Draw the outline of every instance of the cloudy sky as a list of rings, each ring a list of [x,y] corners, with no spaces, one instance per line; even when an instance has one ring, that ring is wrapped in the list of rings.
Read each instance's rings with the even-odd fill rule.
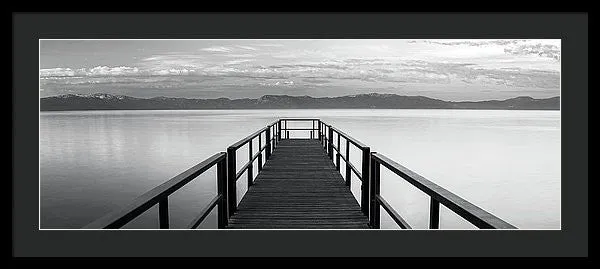
[[[383,39],[285,40],[40,40],[40,97],[66,94],[110,93],[141,97],[163,96],[197,98],[255,98],[267,94],[308,95],[316,97],[349,95],[374,92],[407,95],[419,95],[446,100],[474,100],[503,99],[521,96],[544,98],[560,95],[560,40],[485,40],[481,39],[459,40],[451,39],[433,40]]]

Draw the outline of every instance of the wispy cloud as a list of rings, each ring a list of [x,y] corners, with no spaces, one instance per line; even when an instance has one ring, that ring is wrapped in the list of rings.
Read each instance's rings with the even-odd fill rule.
[[[84,75],[91,76],[112,76],[133,75],[138,74],[139,70],[137,67],[130,67],[122,66],[114,67],[102,66],[98,66],[87,70],[86,74]]]
[[[118,67],[100,66],[90,68],[82,68],[78,69],[64,68],[60,68],[40,69],[40,79],[64,79],[71,78],[94,77],[117,77],[140,76],[150,76],[173,75],[188,75],[196,71],[193,69],[188,69],[180,67],[178,68],[154,69],[147,69],[143,70],[137,67],[117,66]]]
[[[255,54],[246,53],[244,54],[225,54],[221,55],[230,58],[252,58],[258,56]]]
[[[541,41],[533,40],[520,39],[518,40],[480,40],[470,41],[472,40],[464,41],[442,41],[420,40],[412,40],[407,43],[419,43],[432,44],[446,46],[464,46],[475,47],[498,46],[504,47],[503,51],[507,54],[520,56],[535,55],[541,57],[551,58],[558,61],[560,60],[560,47],[554,44],[541,43]]]
[[[206,58],[205,56],[201,55],[185,53],[174,53],[172,54],[166,54],[154,55],[140,59],[142,60],[136,64],[142,69],[154,69],[158,70],[163,69],[179,68],[192,69],[197,69],[205,66]]]
[[[248,62],[249,62],[253,61],[249,59],[239,59],[237,60],[233,60],[227,61],[226,60],[225,65],[236,65]]]
[[[65,68],[60,68],[40,69],[40,77],[65,77],[88,76],[117,76],[134,75],[138,74],[139,70],[137,67],[132,67],[120,66],[114,67],[102,66],[98,66],[93,68],[88,69],[84,68],[77,69]]]
[[[40,69],[40,77],[62,77],[75,76],[75,70],[74,70],[70,68],[51,68],[47,69]]]
[[[513,47],[504,48],[504,52],[513,55],[536,55],[542,57],[546,57],[551,58],[556,60],[560,60],[560,56],[561,54],[560,50],[558,46],[547,44],[524,44]]]
[[[229,52],[233,49],[227,47],[221,46],[217,46],[213,47],[202,48],[199,50],[210,52]]]
[[[259,43],[261,44],[256,44],[253,46],[266,47],[281,47],[285,46],[283,44],[273,43]]]
[[[294,81],[286,80],[288,81],[285,80],[281,81],[273,81],[259,82],[260,87],[261,86],[272,87],[292,87],[295,85]]]
[[[497,40],[475,41],[441,41],[421,40],[417,41],[412,39],[409,43],[420,43],[433,44],[449,46],[474,46],[476,47],[494,45],[502,45],[500,46],[506,45],[522,43],[528,40]]]
[[[238,45],[237,47],[242,49],[254,51],[256,51],[259,49],[249,46]]]
[[[315,78],[304,78],[303,81],[308,83],[323,84],[332,82],[330,80]]]

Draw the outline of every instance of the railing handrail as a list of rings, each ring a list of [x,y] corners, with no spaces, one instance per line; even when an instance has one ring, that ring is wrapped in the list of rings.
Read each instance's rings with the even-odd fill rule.
[[[230,146],[228,147],[237,149],[243,146],[247,143],[252,140],[263,132],[264,132],[269,128],[276,124],[279,121],[275,121],[270,124],[249,135],[244,138],[241,139],[235,143]]]
[[[322,122],[324,125],[330,128],[343,137],[348,140],[358,148],[360,149],[367,148],[368,148],[368,146],[344,132],[333,126],[324,122]]]
[[[83,227],[85,229],[117,228],[121,227],[167,197],[172,193],[176,191],[198,176],[226,158],[226,152],[219,152],[206,159],[200,163],[175,176],[167,181],[143,194],[126,206],[110,213]]]
[[[230,146],[228,147],[237,149],[243,146],[247,143],[252,140],[263,132],[270,127],[264,127],[259,130],[251,134],[235,143]]]
[[[360,149],[367,148],[369,147],[365,145],[365,144],[354,138],[342,131],[335,127],[331,126],[332,130],[333,130],[343,137],[348,140],[358,148]]]
[[[351,143],[359,149],[361,150],[365,149],[369,149],[370,148],[363,143],[347,134],[333,126],[328,124],[324,122],[322,122],[324,125],[330,128],[337,133],[342,137]],[[331,147],[340,154],[340,158],[346,162],[351,170],[353,172],[354,172],[358,179],[362,180],[362,175],[360,171],[353,165],[351,161],[346,158],[342,153],[341,155],[341,149],[338,148],[332,143]],[[328,137],[324,139],[328,140]]]
[[[278,122],[279,121],[314,121],[321,120],[318,118],[279,118]]]
[[[469,202],[464,199],[405,167],[379,153],[372,153],[371,156],[378,162],[411,184],[430,196],[434,199],[476,226],[480,228],[509,229],[515,229],[516,227],[492,214]]]

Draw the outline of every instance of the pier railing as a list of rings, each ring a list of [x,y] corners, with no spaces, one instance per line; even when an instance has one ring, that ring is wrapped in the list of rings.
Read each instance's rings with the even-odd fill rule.
[[[353,172],[357,178],[361,181],[361,201],[360,203],[362,212],[366,215],[368,214],[369,206],[369,201],[368,197],[369,193],[368,189],[369,185],[368,184],[370,176],[369,170],[370,154],[370,148],[364,144],[338,129],[324,122],[319,121],[322,127],[320,133],[320,137],[322,137],[323,145],[327,152],[330,159],[334,162],[334,151],[336,152],[335,157],[335,162],[337,170],[340,171],[340,160],[343,160],[346,165],[345,170],[345,181],[347,186],[350,187]],[[350,160],[350,151],[351,145],[361,151],[361,158],[362,158],[360,171]],[[342,137],[345,141],[345,155],[342,154],[340,145]],[[334,141],[338,142],[334,146]],[[334,138],[337,134],[337,140]]]
[[[170,194],[176,191],[209,169],[216,165],[217,189],[217,195],[201,210],[199,215],[189,224],[187,228],[192,229],[196,228],[206,217],[211,212],[214,207],[218,205],[218,228],[223,228],[227,226],[228,219],[226,218],[227,204],[226,182],[227,178],[226,173],[226,152],[220,152],[210,157],[202,162],[174,177],[162,184],[145,193],[133,201],[132,203],[121,209],[108,214],[82,228],[87,229],[116,229],[120,228],[134,219],[155,205],[159,204],[159,211],[158,216],[160,229],[169,229],[169,223],[168,200]]]
[[[371,227],[376,229],[380,228],[379,206],[383,207],[399,226],[405,229],[411,228],[408,224],[389,204],[381,195],[380,190],[380,167],[383,166],[402,178],[423,192],[430,196],[429,225],[429,229],[439,229],[439,212],[440,203],[477,227],[487,229],[513,229],[517,228],[447,190],[399,164],[379,153],[373,152],[371,155],[371,170],[372,180],[370,186],[371,207],[369,219]]]
[[[309,131],[309,139],[320,139],[314,135],[319,131],[321,121],[318,119],[296,118],[284,118],[279,120],[278,121],[278,136],[279,140],[284,139],[290,139],[290,131]],[[311,122],[312,125],[311,128],[288,128],[287,123],[291,121],[292,122]]]
[[[345,173],[346,185],[350,186],[352,172],[361,180],[361,208],[364,214],[369,216],[369,226],[374,229],[380,229],[380,207],[384,208],[397,225],[404,229],[412,229],[409,224],[380,194],[380,166],[382,165],[425,193],[430,196],[429,229],[439,229],[439,207],[440,203],[479,228],[490,229],[516,229],[516,227],[493,215],[412,171],[404,167],[381,154],[375,152],[371,152],[369,147],[338,129],[319,120],[322,127],[318,129],[329,157],[335,163],[336,167],[340,172],[340,158],[346,164]],[[361,172],[350,162],[350,148],[351,144],[362,152],[362,159]],[[345,139],[345,157],[340,148],[341,138]]]
[[[159,203],[159,221],[161,229],[169,229],[168,196],[212,167],[217,165],[217,195],[201,210],[199,215],[188,225],[188,229],[195,229],[216,206],[218,208],[217,217],[219,229],[226,228],[229,219],[237,209],[237,182],[246,171],[248,188],[252,187],[254,176],[254,161],[257,161],[258,172],[262,171],[264,151],[264,161],[268,160],[281,139],[290,139],[290,131],[310,131],[308,139],[317,139],[321,141],[325,152],[340,172],[341,160],[345,162],[345,184],[350,188],[353,173],[361,182],[360,204],[362,213],[368,217],[370,228],[380,229],[380,208],[381,206],[402,229],[412,229],[409,224],[380,194],[380,170],[382,165],[426,194],[430,196],[429,229],[439,229],[440,203],[477,227],[487,229],[516,229],[516,227],[480,208],[379,153],[372,152],[369,147],[342,131],[318,119],[308,118],[282,118],[271,123],[228,147],[226,152],[220,152],[142,195],[129,205],[105,216],[87,225],[84,229],[115,229],[120,228],[153,206]],[[241,168],[237,170],[237,150],[248,144],[248,160]],[[357,148],[361,153],[361,162],[360,171],[350,160],[350,146]],[[311,128],[288,128],[288,122],[312,122]],[[254,139],[258,139],[258,149],[254,153],[253,146]],[[345,152],[343,153],[340,146],[343,138],[345,145]]]
[[[257,161],[258,172],[262,171],[263,159],[263,150],[265,153],[265,161],[269,158],[272,151],[276,146],[280,136],[280,131],[276,125],[280,126],[281,120],[273,122],[257,131],[242,139],[227,148],[227,156],[228,182],[227,186],[228,190],[229,205],[228,216],[232,216],[237,209],[237,181],[247,170],[248,189],[253,185],[254,172],[253,174],[253,164],[256,159]],[[236,166],[237,150],[247,144],[248,144],[248,162],[241,167],[239,171],[238,171]],[[253,152],[253,141],[256,137],[258,140],[258,149],[256,153]],[[265,141],[263,147],[262,136],[263,132],[265,135]]]

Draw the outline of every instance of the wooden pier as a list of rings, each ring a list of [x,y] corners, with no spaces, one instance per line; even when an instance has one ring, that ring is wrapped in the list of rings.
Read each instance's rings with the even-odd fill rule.
[[[368,219],[362,212],[359,205],[334,164],[325,153],[320,141],[307,139],[289,139],[281,141],[254,181],[253,185],[244,196],[237,207],[237,212],[230,218],[228,228],[241,229],[250,229],[254,228],[267,229],[294,228],[339,229],[345,228],[368,229]]]
[[[510,224],[417,174],[381,154],[374,152],[367,146],[337,128],[318,119],[279,119],[228,147],[226,152],[218,153],[151,190],[136,199],[130,204],[87,225],[83,229],[118,229],[158,203],[158,224],[160,229],[170,229],[168,196],[212,167],[216,167],[217,192],[214,198],[199,212],[197,217],[184,229],[196,229],[216,207],[218,229],[380,229],[380,208],[384,209],[401,229],[412,229],[411,225],[399,215],[380,193],[380,169],[386,168],[430,197],[429,213],[429,229],[439,229],[440,203],[480,229],[517,229]],[[248,190],[241,199],[237,199],[237,183],[245,173],[247,181]],[[237,169],[238,150],[247,145],[248,163]],[[352,177],[361,181],[360,199],[356,199],[350,190]],[[360,167],[350,162],[350,147],[360,150]],[[300,122],[309,123],[310,127],[294,128],[288,127],[288,122]],[[290,137],[290,132],[307,132],[309,135]],[[345,165],[345,177],[340,172],[341,165]],[[258,142],[258,148],[253,149],[253,142]],[[341,146],[343,142],[345,146],[343,153]],[[253,170],[256,163],[258,171]]]

